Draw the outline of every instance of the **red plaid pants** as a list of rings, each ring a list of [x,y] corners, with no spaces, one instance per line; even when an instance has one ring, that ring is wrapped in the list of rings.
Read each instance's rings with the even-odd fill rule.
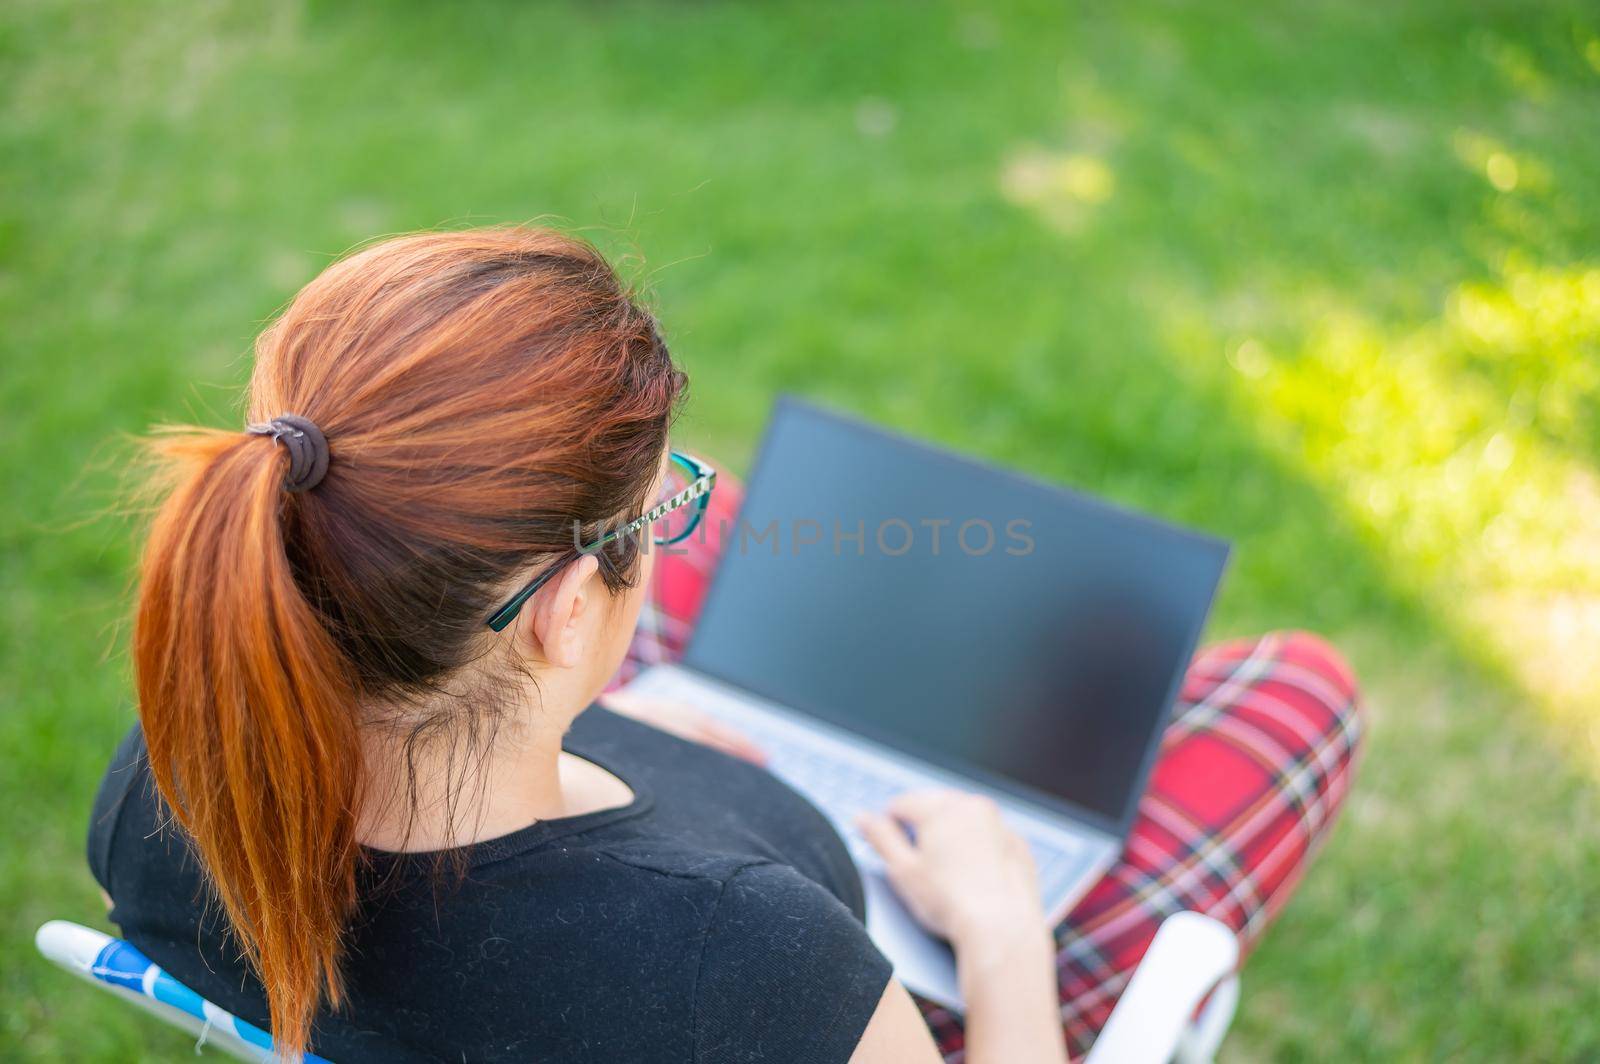
[[[1164,918],[1181,910],[1200,911],[1233,928],[1247,952],[1291,894],[1326,835],[1348,789],[1363,730],[1354,676],[1335,649],[1314,634],[1276,632],[1206,648],[1191,663],[1128,843],[1120,858],[1056,929],[1061,1017],[1073,1056],[1087,1052]],[[678,660],[685,646],[720,554],[716,531],[733,525],[743,491],[725,474],[713,494],[703,526],[711,531],[658,556],[646,606],[617,684],[649,664]],[[964,1058],[962,1017],[923,1001],[923,1012],[945,1057],[952,1064]]]

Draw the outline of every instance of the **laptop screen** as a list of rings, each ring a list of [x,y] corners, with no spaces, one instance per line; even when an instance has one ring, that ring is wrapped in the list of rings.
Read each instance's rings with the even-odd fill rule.
[[[755,694],[1036,802],[1060,807],[1107,830],[1125,831],[1132,821],[1156,745],[1217,587],[1229,551],[1225,543],[893,435],[790,399],[780,400],[757,461],[739,520],[725,529],[725,553],[686,654],[685,665]]]

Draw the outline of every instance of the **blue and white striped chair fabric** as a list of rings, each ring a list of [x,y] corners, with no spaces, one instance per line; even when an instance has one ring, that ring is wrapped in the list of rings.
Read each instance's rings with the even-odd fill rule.
[[[270,1034],[208,1001],[164,971],[130,943],[69,921],[53,920],[42,925],[36,935],[36,946],[46,958],[88,981],[120,994],[166,1021],[196,1033],[200,1044],[211,1044],[237,1058],[263,1064],[282,1064],[282,1058],[275,1054]],[[331,1064],[320,1057],[308,1053],[301,1059],[307,1064]]]

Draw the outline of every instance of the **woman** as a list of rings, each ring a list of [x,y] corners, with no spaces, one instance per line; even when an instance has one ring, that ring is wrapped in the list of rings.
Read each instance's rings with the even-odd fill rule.
[[[1093,1035],[1164,910],[1207,908],[1251,938],[1292,884],[1343,792],[1355,740],[1354,687],[1332,651],[1309,637],[1269,637],[1201,657],[1126,858],[1054,935],[1041,914],[1027,851],[983,799],[952,793],[912,794],[862,824],[915,913],[955,946],[968,1009],[965,1021],[912,1001],[863,931],[861,885],[838,837],[814,809],[754,763],[739,738],[683,712],[613,697],[611,710],[591,706],[620,668],[673,653],[689,623],[716,545],[691,536],[686,555],[642,549],[643,536],[680,537],[694,507],[654,523],[639,517],[705,471],[671,452],[667,433],[685,385],[655,327],[592,248],[547,230],[508,228],[392,239],[336,264],[308,285],[259,339],[246,431],[172,431],[157,441],[169,475],[144,555],[134,639],[140,720],[107,772],[91,826],[90,861],[125,935],[179,979],[237,1015],[270,1028],[285,1054],[310,1050],[337,1061],[482,1060],[932,1062],[963,1049],[969,1062],[1059,1061]],[[725,516],[738,504],[725,479],[711,506]]]

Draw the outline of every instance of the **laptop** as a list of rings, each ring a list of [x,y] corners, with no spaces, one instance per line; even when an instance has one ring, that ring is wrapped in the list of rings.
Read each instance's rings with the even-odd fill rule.
[[[692,704],[745,732],[769,753],[769,769],[812,801],[841,833],[863,877],[869,933],[908,988],[944,1006],[963,1007],[949,945],[919,927],[885,880],[881,862],[854,827],[855,816],[906,790],[945,787],[988,794],[1033,849],[1046,911],[1058,921],[1117,857],[1131,826],[1165,725],[1224,570],[1228,544],[1071,491],[938,449],[786,397],[777,404],[750,478],[740,519],[724,531],[724,554],[681,664],[653,666],[634,678],[630,690]]]

